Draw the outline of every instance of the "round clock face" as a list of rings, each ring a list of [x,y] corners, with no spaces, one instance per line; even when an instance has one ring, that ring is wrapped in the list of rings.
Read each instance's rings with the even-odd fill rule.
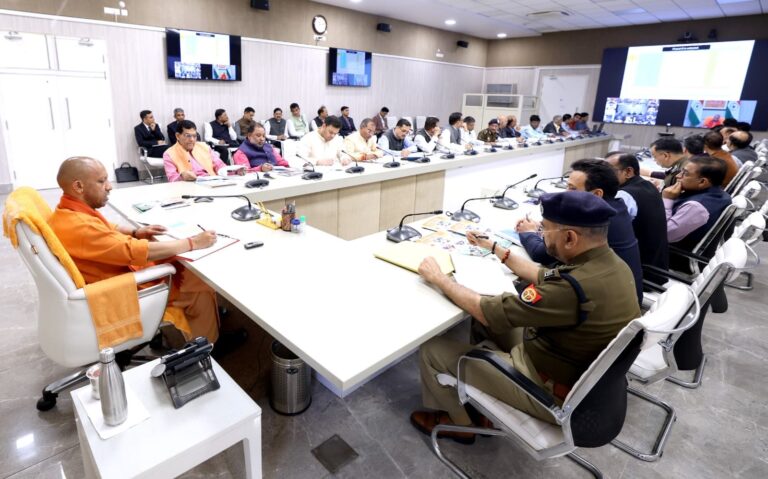
[[[316,34],[324,34],[327,30],[327,21],[325,17],[321,15],[318,15],[313,18],[312,23],[312,27]]]

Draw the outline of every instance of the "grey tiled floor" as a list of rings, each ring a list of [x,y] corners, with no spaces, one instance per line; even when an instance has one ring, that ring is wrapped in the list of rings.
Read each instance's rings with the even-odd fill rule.
[[[723,315],[710,314],[704,327],[704,346],[709,358],[702,388],[688,391],[665,381],[646,388],[677,408],[678,416],[663,458],[654,464],[641,463],[609,446],[580,452],[611,478],[768,478],[768,381],[764,380],[768,355],[768,325],[765,312],[768,289],[768,268],[761,266],[756,270],[755,289],[749,293],[729,289],[730,310]],[[416,358],[412,355],[345,399],[339,399],[315,382],[312,407],[299,417],[277,416],[263,399],[258,401],[262,408],[263,470],[264,478],[449,478],[451,474],[433,455],[424,436],[415,431],[408,422],[409,412],[420,406],[420,391]],[[68,372],[47,359],[38,346],[36,335],[37,292],[31,277],[6,239],[0,242],[0,393],[0,477],[27,478],[81,478],[83,474],[71,400],[63,393],[55,410],[40,414],[34,407],[42,387]],[[475,478],[571,478],[588,477],[586,473],[565,458],[537,463],[513,444],[499,438],[480,438],[474,446],[463,446],[446,441],[443,449]],[[358,452],[359,457],[332,477],[309,451],[334,434],[338,434]],[[653,428],[660,426],[660,412],[631,398],[623,438],[648,447]],[[189,471],[184,477],[238,477],[243,465],[238,445]],[[59,194],[50,190],[44,197],[54,204]],[[757,250],[768,258],[768,247],[762,243]]]

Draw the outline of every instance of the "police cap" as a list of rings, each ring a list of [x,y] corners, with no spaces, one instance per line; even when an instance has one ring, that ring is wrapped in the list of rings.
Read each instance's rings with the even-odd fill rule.
[[[616,213],[610,205],[601,198],[591,193],[579,191],[569,191],[558,193],[546,194],[541,196],[541,205],[543,218],[562,225],[586,227],[596,227],[608,225],[611,219]]]

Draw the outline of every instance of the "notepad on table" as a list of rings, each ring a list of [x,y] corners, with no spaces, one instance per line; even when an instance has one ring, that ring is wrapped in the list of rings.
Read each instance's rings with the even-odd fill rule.
[[[391,263],[414,272],[418,272],[419,265],[425,258],[430,256],[435,258],[439,265],[441,270],[446,274],[450,274],[454,269],[450,254],[445,251],[429,245],[415,242],[404,241],[399,243],[390,243],[374,253],[375,257]]]
[[[500,262],[487,258],[457,254],[452,254],[451,258],[455,267],[454,277],[458,283],[482,295],[495,296],[510,291],[515,291],[514,284],[515,276],[504,267]]]
[[[228,178],[220,176],[201,176],[196,179],[196,184],[213,188],[225,186],[235,185],[236,182]]]

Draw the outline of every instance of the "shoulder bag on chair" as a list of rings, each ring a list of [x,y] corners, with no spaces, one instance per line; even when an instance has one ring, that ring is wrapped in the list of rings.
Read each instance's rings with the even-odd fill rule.
[[[123,162],[120,167],[115,169],[116,182],[120,183],[127,182],[139,181],[138,168],[131,166],[128,162]]]

